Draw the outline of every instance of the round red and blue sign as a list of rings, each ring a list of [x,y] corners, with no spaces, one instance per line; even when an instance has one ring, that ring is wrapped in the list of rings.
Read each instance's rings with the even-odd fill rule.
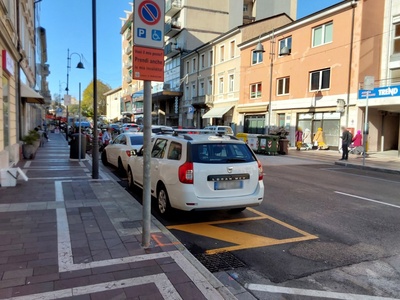
[[[148,25],[155,25],[160,21],[161,17],[161,10],[159,6],[154,2],[150,0],[146,1],[145,1],[140,4],[138,10],[138,14],[143,23],[147,24]]]

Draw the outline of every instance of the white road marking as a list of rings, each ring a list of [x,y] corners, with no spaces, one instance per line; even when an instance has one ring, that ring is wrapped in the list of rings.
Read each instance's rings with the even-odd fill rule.
[[[88,177],[86,176],[72,176],[68,177],[37,177],[33,178],[31,177],[28,179],[33,180],[62,180],[64,181],[72,179],[85,179]]]
[[[315,297],[322,298],[336,299],[345,300],[399,300],[394,298],[375,296],[363,295],[353,294],[349,294],[334,292],[315,290],[304,289],[284,287],[270,285],[252,284],[247,284],[246,288],[253,291],[257,291],[271,293],[287,294],[291,295]]]
[[[23,168],[29,168],[31,164],[31,161],[28,161],[25,163]]]
[[[334,192],[337,194],[338,194],[354,198],[359,199],[376,203],[380,204],[397,208],[400,208],[400,206],[384,202],[376,200],[363,197],[355,195],[345,193],[337,191]]]
[[[9,298],[15,300],[44,300],[57,299],[76,296],[112,290],[153,283],[156,285],[160,293],[164,299],[179,300],[183,300],[168,278],[165,274],[156,274],[142,277],[132,278],[84,286],[61,290],[23,296]]]

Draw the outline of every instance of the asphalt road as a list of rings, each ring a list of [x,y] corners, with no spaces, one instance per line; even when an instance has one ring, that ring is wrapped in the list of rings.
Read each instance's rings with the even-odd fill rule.
[[[264,167],[265,196],[262,205],[235,215],[226,211],[210,212],[178,213],[166,221],[155,213],[153,214],[197,257],[239,296],[245,286],[256,299],[347,299],[348,294],[360,295],[358,299],[365,299],[369,296],[400,298],[400,175],[389,174],[345,168],[313,161],[280,156],[276,157],[261,157]],[[140,194],[132,194],[136,198],[140,198]],[[121,184],[126,185],[124,179]]]

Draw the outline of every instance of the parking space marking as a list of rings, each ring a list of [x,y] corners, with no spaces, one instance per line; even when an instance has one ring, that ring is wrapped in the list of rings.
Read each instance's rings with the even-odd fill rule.
[[[236,245],[220,248],[206,250],[206,254],[214,254],[223,252],[270,246],[295,242],[299,242],[318,238],[318,237],[277,219],[251,208],[246,209],[259,216],[256,217],[240,218],[228,220],[215,221],[180,225],[170,226],[166,227],[169,229],[173,229],[190,233],[230,243]],[[265,220],[265,219],[269,220],[289,229],[296,232],[301,235],[300,237],[281,239],[272,238],[258,235],[235,230],[219,227],[217,225],[260,220]]]
[[[376,200],[363,197],[355,195],[345,193],[337,191],[334,192],[334,193],[354,198],[371,202],[380,204],[397,208],[400,208],[400,206],[384,202]]]
[[[255,291],[261,292],[283,294],[301,296],[306,296],[320,298],[338,299],[345,300],[396,300],[396,298],[385,297],[354,294],[350,294],[334,292],[317,290],[304,289],[285,287],[269,285],[255,284],[247,284],[245,287],[250,290]]]

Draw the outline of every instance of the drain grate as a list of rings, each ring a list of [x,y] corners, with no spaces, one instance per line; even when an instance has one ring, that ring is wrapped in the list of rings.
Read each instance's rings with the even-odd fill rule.
[[[193,255],[212,273],[220,271],[225,271],[243,267],[247,267],[244,263],[232,254],[229,252],[225,252],[217,254],[209,255],[203,253],[195,254]]]
[[[141,223],[137,221],[122,221],[121,224],[124,229],[129,229],[141,227]]]

